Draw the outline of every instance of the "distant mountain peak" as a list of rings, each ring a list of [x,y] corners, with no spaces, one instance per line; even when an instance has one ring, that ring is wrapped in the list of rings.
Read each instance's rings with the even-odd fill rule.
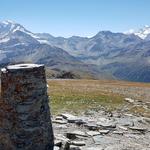
[[[10,20],[7,20],[0,22],[0,40],[1,38],[0,43],[2,43],[8,41],[8,38],[9,40],[12,34],[14,36],[11,38],[15,39],[13,38],[18,38],[20,41],[20,39],[19,35],[15,35],[19,33],[17,32],[21,32],[18,34],[22,33],[30,36],[35,40],[39,41],[38,40],[39,37],[35,34],[29,31],[20,24],[14,21]],[[24,38],[23,36],[22,34],[22,38]]]
[[[150,33],[150,26],[149,25],[145,25],[144,27],[136,31],[133,29],[128,30],[130,31],[125,32],[125,34],[134,34],[138,36],[142,39],[145,39]]]
[[[6,30],[8,31],[6,32],[14,32],[18,30],[20,30],[24,31],[25,29],[23,26],[13,21],[9,20],[5,20],[5,21],[0,22],[1,27],[3,31]]]
[[[137,32],[135,32],[135,35],[139,36],[140,38],[145,39],[150,33],[150,26],[146,25],[145,24],[144,28],[141,29]]]
[[[18,24],[14,21],[10,20],[6,20],[1,22],[4,24]]]
[[[105,31],[100,31],[95,35],[107,34],[111,34],[112,32],[108,30],[103,30]]]

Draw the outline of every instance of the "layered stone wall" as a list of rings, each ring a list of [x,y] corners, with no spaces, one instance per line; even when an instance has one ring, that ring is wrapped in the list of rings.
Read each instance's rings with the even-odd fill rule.
[[[1,89],[0,112],[0,150],[53,150],[53,134],[51,121],[50,116],[50,110],[48,104],[47,87],[45,74],[45,70],[43,65],[31,64],[21,64],[17,65],[12,65],[2,69],[1,72]]]

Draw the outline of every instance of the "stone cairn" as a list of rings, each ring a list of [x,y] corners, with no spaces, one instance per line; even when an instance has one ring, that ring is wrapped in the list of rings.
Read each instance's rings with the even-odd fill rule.
[[[54,141],[53,134],[52,126],[50,116],[50,110],[48,104],[47,86],[46,82],[45,71],[44,65],[30,64],[18,64],[16,65],[10,65],[5,68],[1,69],[1,88],[0,111],[0,150],[53,150]]]

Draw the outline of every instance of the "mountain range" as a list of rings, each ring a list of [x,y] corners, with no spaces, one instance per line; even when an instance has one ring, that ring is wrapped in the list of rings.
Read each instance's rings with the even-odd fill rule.
[[[25,28],[21,25],[12,21],[7,20],[7,21],[0,22],[0,63],[2,67],[5,64],[21,62],[25,62],[42,63],[46,65],[48,69],[63,71],[70,71],[80,75],[80,76],[102,79],[114,79],[135,81],[144,82],[150,82],[150,27],[146,26],[138,31],[133,32],[121,33],[114,33],[110,31],[102,31],[98,32],[95,36],[89,38],[87,37],[73,36],[69,38],[59,37],[55,37],[47,33],[33,33]]]

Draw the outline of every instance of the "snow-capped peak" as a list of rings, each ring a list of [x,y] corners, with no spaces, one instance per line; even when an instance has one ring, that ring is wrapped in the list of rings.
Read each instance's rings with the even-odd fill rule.
[[[146,25],[144,27],[136,31],[133,29],[128,30],[130,31],[125,32],[125,34],[134,34],[138,36],[142,39],[145,39],[150,33],[150,26]]]
[[[33,38],[37,38],[35,39],[40,38],[33,33],[27,30],[21,25],[15,22],[10,20],[7,20],[5,21],[0,22],[0,36],[1,38],[5,37],[10,34],[17,32],[15,31],[20,31],[25,33],[33,37]]]
[[[3,28],[3,30],[7,30],[6,29],[9,31],[13,31],[14,29],[20,27],[18,28],[22,28],[24,27],[19,24],[15,22],[10,20],[7,20],[5,21],[0,22],[1,28]]]
[[[21,31],[25,31],[25,28],[19,24],[14,22],[15,21],[8,20],[0,22],[0,36],[1,38],[6,37],[6,36],[11,34],[19,30]]]
[[[137,32],[133,33],[136,35],[142,38],[143,39],[145,39],[148,35],[149,33],[150,35],[150,26],[146,25],[145,25],[143,29],[141,29]]]
[[[16,24],[14,21],[10,20],[6,20],[1,22],[4,24],[8,24],[6,25],[11,24]]]

